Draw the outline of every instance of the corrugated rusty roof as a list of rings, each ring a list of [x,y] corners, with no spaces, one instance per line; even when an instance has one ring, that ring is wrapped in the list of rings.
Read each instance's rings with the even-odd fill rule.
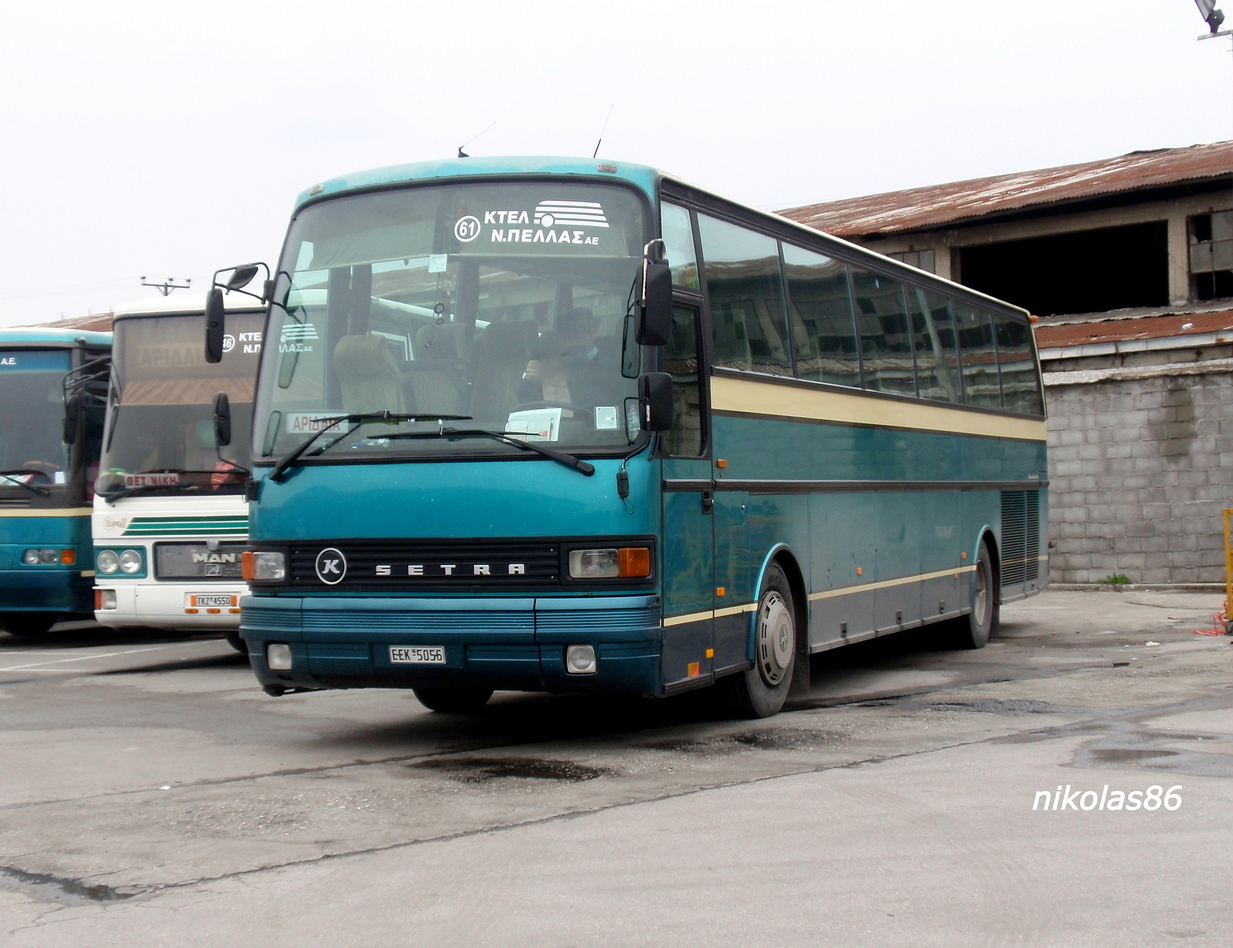
[[[1233,342],[1233,309],[1207,312],[1172,313],[1114,317],[1052,323],[1045,321],[1035,324],[1034,331],[1038,348],[1043,350],[1095,344],[1192,336],[1227,335],[1227,339],[1217,341]]]
[[[845,237],[888,234],[931,228],[1018,209],[1185,182],[1233,176],[1233,142],[1228,141],[1182,148],[1135,152],[1115,158],[1020,173],[968,180],[787,209],[778,213],[790,219],[828,233]]]

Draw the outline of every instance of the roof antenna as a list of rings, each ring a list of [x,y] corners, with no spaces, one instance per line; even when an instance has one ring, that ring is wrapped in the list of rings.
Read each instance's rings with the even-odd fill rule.
[[[614,104],[612,104],[607,114],[596,146],[592,156],[593,158],[597,157],[598,151],[602,142],[603,136],[606,130],[607,125],[614,107]]]
[[[465,158],[470,157],[463,149],[491,129],[497,122],[495,121],[492,123],[479,133],[458,147],[457,158]]]

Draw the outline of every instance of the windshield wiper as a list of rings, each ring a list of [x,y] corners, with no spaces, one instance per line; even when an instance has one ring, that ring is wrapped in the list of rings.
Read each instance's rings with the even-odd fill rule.
[[[353,413],[336,416],[331,422],[312,434],[312,436],[275,463],[269,475],[269,479],[280,484],[284,478],[284,472],[309,450],[321,435],[343,422],[347,422],[357,425],[375,422],[471,420],[471,416],[426,413],[426,414],[383,412]],[[348,429],[337,438],[322,448],[323,452],[351,433],[352,429]]]
[[[468,437],[487,437],[513,446],[522,450],[534,452],[575,470],[588,477],[594,474],[595,469],[592,464],[568,453],[544,447],[540,443],[523,440],[508,433],[481,429],[460,429],[441,427],[440,435],[448,439]]]
[[[14,470],[0,472],[0,479],[9,484],[13,484],[21,487],[37,495],[45,497],[49,497],[51,493],[48,489],[35,486],[24,481],[15,479],[13,475],[28,476],[44,473],[40,471],[33,471],[29,469],[16,469]]]

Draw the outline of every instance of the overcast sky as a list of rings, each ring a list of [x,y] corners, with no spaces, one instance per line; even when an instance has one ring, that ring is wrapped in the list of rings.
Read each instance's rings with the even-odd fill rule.
[[[1192,0],[745,0],[563,1],[214,0],[209,3],[46,2],[4,4],[0,14],[0,327],[100,312],[153,293],[139,279],[188,278],[203,291],[214,269],[252,259],[275,260],[295,195],[319,180],[356,170],[443,157],[495,121],[467,150],[474,155],[527,154],[590,155],[611,108],[600,156],[652,164],[735,199],[769,209],[1114,156],[1130,151],[1233,139],[1233,63],[1229,37],[1196,42],[1206,29]]]

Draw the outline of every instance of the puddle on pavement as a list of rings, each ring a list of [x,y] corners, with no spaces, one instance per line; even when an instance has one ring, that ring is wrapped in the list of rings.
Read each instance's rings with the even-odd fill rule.
[[[919,706],[922,710],[945,711],[962,711],[997,714],[1036,714],[1061,713],[1059,709],[1046,702],[1035,700],[1003,700],[989,699],[983,700],[926,703]]]
[[[794,728],[777,728],[720,735],[705,739],[681,738],[659,740],[638,744],[641,748],[674,752],[699,754],[712,753],[733,753],[748,748],[773,751],[813,749],[842,742],[847,738],[843,732]]]
[[[482,783],[505,778],[570,782],[583,782],[616,773],[609,768],[588,766],[564,760],[529,758],[439,758],[407,764],[409,768],[443,771],[447,776],[465,783]]]
[[[1105,748],[1090,750],[1090,755],[1094,760],[1103,763],[1136,763],[1140,761],[1166,757],[1177,756],[1179,752],[1167,750],[1131,749],[1123,748]]]

